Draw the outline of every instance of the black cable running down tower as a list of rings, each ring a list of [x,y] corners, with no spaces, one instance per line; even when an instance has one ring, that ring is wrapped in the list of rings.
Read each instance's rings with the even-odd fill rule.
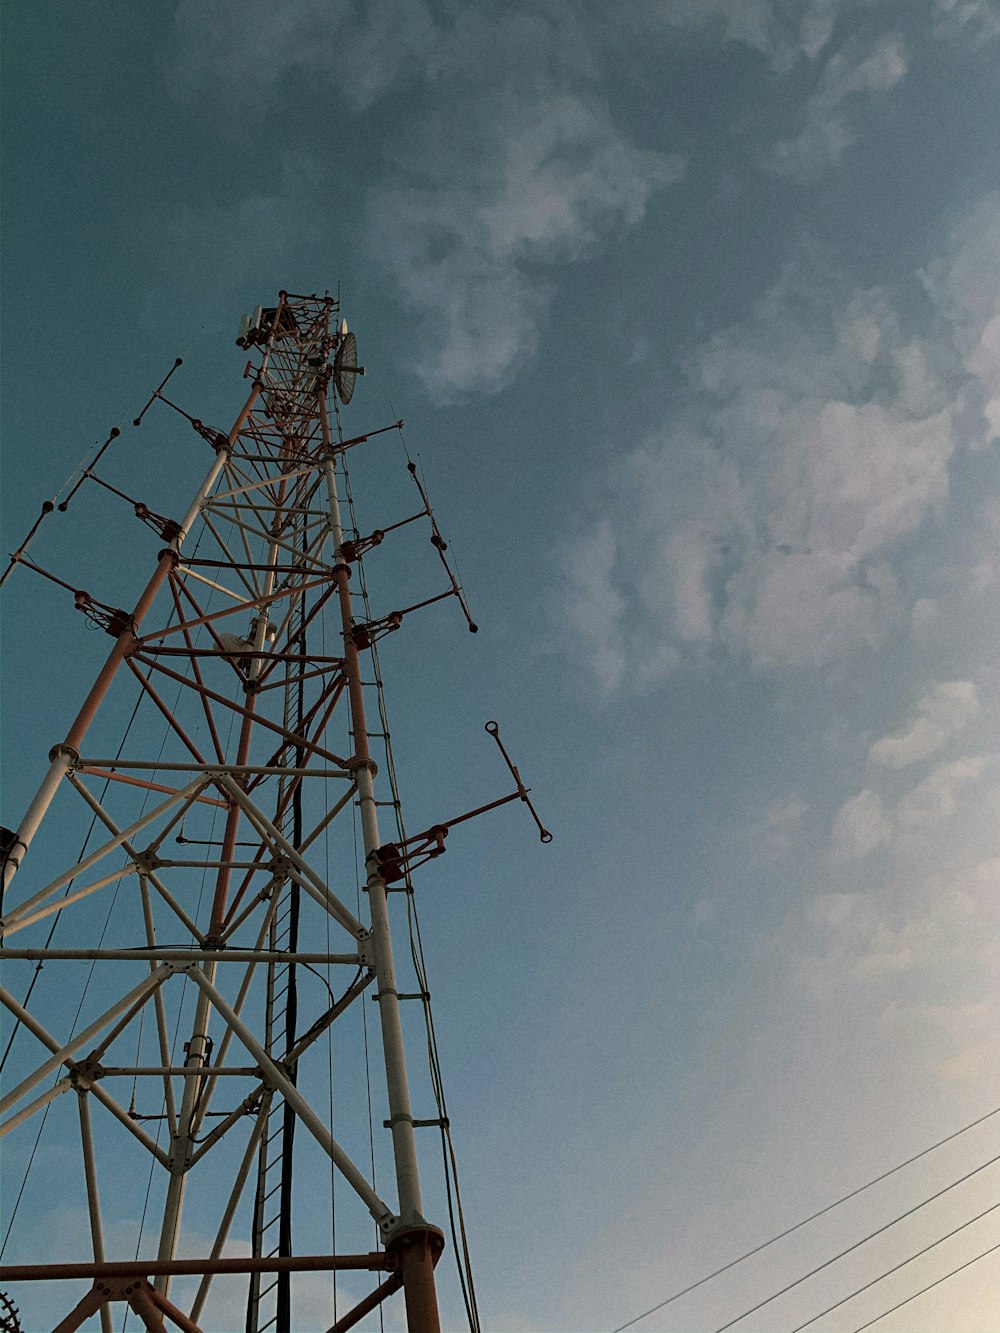
[[[296,1121],[296,1115],[286,1102],[283,1109],[281,1182],[280,1189],[279,1257],[290,1256],[292,1252],[292,1159]],[[276,1333],[291,1333],[291,1274],[286,1271],[278,1274],[276,1316]],[[297,1021],[297,968],[291,967],[289,971],[285,1032],[287,1050],[295,1046]],[[301,887],[293,880],[289,885],[290,906],[288,948],[294,953],[298,947]],[[293,845],[298,851],[303,838],[302,801],[302,784],[300,779],[294,791],[292,806],[293,825],[292,834]],[[304,713],[303,685],[300,672],[297,691],[295,731],[301,735]],[[304,659],[306,655],[306,633],[303,625],[299,630],[297,651]],[[289,1079],[297,1086],[297,1062],[288,1066]],[[296,766],[304,767],[305,753],[300,746],[296,751]]]

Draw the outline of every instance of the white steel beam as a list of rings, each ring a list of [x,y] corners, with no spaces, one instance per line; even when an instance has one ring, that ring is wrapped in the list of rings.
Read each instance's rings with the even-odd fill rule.
[[[189,974],[208,998],[212,1006],[232,1029],[239,1040],[259,1064],[268,1084],[280,1093],[323,1150],[331,1159],[364,1202],[384,1233],[395,1219],[391,1209],[376,1193],[363,1174],[339,1144],[287,1075],[268,1055],[263,1046],[200,970],[192,969]]]
[[[159,967],[84,1029],[60,1048],[0,1100],[0,1113],[12,1106],[38,1083],[56,1070],[136,1002],[148,997],[149,993],[165,981],[173,969],[166,965]],[[21,1009],[5,989],[0,987],[0,1001],[13,1012]]]

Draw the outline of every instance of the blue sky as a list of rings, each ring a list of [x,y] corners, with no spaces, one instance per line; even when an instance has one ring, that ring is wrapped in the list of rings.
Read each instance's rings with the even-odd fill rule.
[[[610,1329],[858,1183],[1000,1103],[1000,849],[997,845],[1000,543],[1000,204],[996,118],[1000,12],[991,0],[641,0],[626,5],[222,0],[82,6],[6,11],[4,548],[10,551],[95,440],[130,420],[178,354],[178,400],[223,426],[242,402],[237,317],[278,290],[340,290],[369,371],[349,411],[360,428],[403,417],[482,630],[475,640],[438,607],[386,643],[383,659],[407,821],[419,828],[501,790],[481,723],[496,716],[556,841],[542,849],[518,809],[466,827],[421,880],[425,935],[485,1325],[497,1329]],[[5,824],[17,818],[105,651],[59,591],[22,570],[4,587]],[[1000,1150],[990,1122],[871,1195],[637,1326],[649,1330],[713,1328]],[[88,491],[41,530],[36,557],[114,605],[135,596],[156,553],[155,539]],[[995,1167],[739,1327],[789,1329],[1000,1198]],[[126,435],[110,457],[120,484],[166,514],[180,507],[204,471],[203,454],[165,415]],[[996,1254],[876,1327],[904,1330],[995,1328]],[[854,1327],[999,1239],[989,1217],[815,1327]],[[357,466],[357,490],[374,527],[395,495],[398,456],[373,450]],[[390,598],[404,559],[374,552],[368,578]],[[83,1225],[76,1194],[56,1205],[66,1226]],[[34,1200],[34,1227],[52,1226],[51,1200]],[[16,1134],[6,1141],[12,1177],[24,1171]],[[454,1279],[444,1277],[444,1306],[458,1326]]]

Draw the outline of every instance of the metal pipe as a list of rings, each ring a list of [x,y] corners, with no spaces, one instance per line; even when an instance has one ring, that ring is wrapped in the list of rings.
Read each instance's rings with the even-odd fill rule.
[[[220,783],[243,809],[258,832],[270,842],[289,860],[297,873],[295,877],[298,883],[355,938],[360,938],[367,933],[359,920],[333,895],[320,877],[312,870],[294,847],[263,814],[233,780],[224,775],[220,779]]]
[[[126,1291],[126,1298],[130,1306],[136,1311],[148,1333],[168,1333],[160,1310],[153,1300],[145,1283],[138,1283]]]
[[[111,767],[167,771],[201,772],[212,778],[223,772],[236,776],[255,774],[266,774],[270,776],[309,776],[342,779],[352,781],[352,774],[346,769],[320,769],[289,767],[270,767],[258,765],[238,765],[143,761],[120,758],[88,758],[79,762],[79,767],[100,768]]]
[[[158,1146],[99,1085],[74,1066],[73,1061],[65,1060],[65,1064],[78,1079],[83,1081],[90,1087],[93,1094],[124,1127],[158,1160],[166,1167],[167,1157]],[[0,987],[0,1002],[44,1045],[52,1052],[59,1051],[59,1042],[8,992]]]
[[[266,1097],[249,1138],[226,1208],[223,1213],[209,1259],[217,1260],[225,1244],[262,1134],[267,1120],[267,1106],[270,1099]],[[200,1284],[191,1308],[191,1318],[197,1321],[209,1291],[213,1274],[206,1271]]]
[[[233,1006],[235,1013],[241,1014],[249,992],[257,966],[256,962],[250,962],[247,967]],[[217,1085],[215,1079],[209,1076],[203,1089],[199,1104],[199,1117],[193,1128],[196,1133],[208,1112]],[[278,899],[275,895],[265,912],[256,941],[256,948],[260,949],[267,936],[278,906]],[[216,1064],[222,1064],[226,1059],[233,1034],[232,1029],[226,1028],[216,1054]],[[192,1163],[202,1152],[204,1145],[192,1155]]]
[[[94,1256],[95,1263],[103,1263],[105,1259],[102,1226],[88,1097],[87,1090],[78,1088],[78,1106],[81,1130],[81,1140],[84,1165],[86,1190]],[[110,1306],[105,1303],[100,1307],[100,1314],[102,1333],[113,1333]]]
[[[198,1148],[191,1154],[189,1170],[208,1153],[238,1122],[249,1114],[256,1114],[254,1109],[265,1095],[269,1097],[270,1091],[263,1082],[259,1081],[260,1070],[254,1070],[253,1073],[258,1079],[256,1087],[240,1105],[217,1122],[215,1127],[200,1143]],[[204,1118],[199,1112],[198,1127]]]
[[[180,1077],[202,1076],[206,1071],[194,1070],[187,1066],[101,1066],[101,1077],[161,1076],[166,1075]],[[219,1067],[214,1065],[209,1067],[213,1076],[237,1076],[245,1078],[255,1077],[258,1073],[256,1067]]]
[[[8,859],[3,868],[3,885],[5,889],[17,871],[37,829],[49,806],[61,779],[67,771],[72,753],[77,751],[102,700],[128,650],[135,644],[138,630],[157,593],[176,562],[181,545],[228,457],[229,450],[240,432],[260,391],[260,385],[256,382],[229,436],[227,448],[219,450],[213,464],[198,490],[177,534],[167,550],[161,552],[156,569],[130,617],[130,623],[120,634],[70,730],[63,745],[54,753],[50,768],[16,833],[21,852],[17,860]]]
[[[26,915],[13,916],[3,922],[3,935],[7,937],[76,903],[108,886],[136,873],[137,868],[133,863],[115,872],[108,874],[59,900],[38,908]]]
[[[359,965],[361,959],[357,953],[290,952],[246,949],[204,950],[169,948],[136,948],[129,949],[95,949],[83,950],[61,949],[3,949],[3,957],[32,960],[96,960],[187,962],[203,961],[226,962],[263,962]]]
[[[164,1167],[168,1167],[168,1157],[159,1146],[111,1096],[97,1082],[89,1081],[90,1090],[92,1094],[147,1151]]]
[[[173,1258],[176,1248],[191,1148],[192,1121],[202,1080],[195,1077],[185,1078],[176,1132],[173,1137],[168,1165],[169,1177],[163,1212],[157,1258],[165,1261]],[[197,1072],[203,1067],[208,1053],[209,996],[203,991],[198,995],[191,1036],[186,1048],[186,1065]],[[169,1295],[170,1275],[162,1274],[156,1278],[155,1288],[165,1296]],[[202,974],[200,969],[190,967],[187,974],[197,981]],[[214,964],[209,963],[205,966],[214,973]]]
[[[18,1112],[0,1124],[0,1138],[4,1137],[39,1110],[73,1087],[72,1078],[67,1077],[57,1081],[53,1086],[26,1105]]]
[[[190,933],[200,942],[204,943],[204,937],[193,921],[169,892],[155,873],[147,869],[139,880],[148,880]],[[83,783],[73,783],[76,789],[105,826],[115,835],[119,832],[115,823],[104,810],[97,798],[92,795]],[[124,851],[136,862],[141,859],[129,840],[123,843]]]
[[[403,1284],[400,1276],[394,1273],[366,1297],[361,1300],[329,1329],[326,1333],[343,1333],[352,1328],[366,1315],[379,1306],[382,1302],[401,1288]]]
[[[188,784],[169,799],[118,833],[114,838],[45,886],[9,912],[3,920],[4,928],[24,915],[78,875],[84,873],[106,856],[120,847],[129,839],[160,817],[162,813],[190,795],[199,791],[205,784],[204,780],[199,779]]]
[[[101,1308],[106,1298],[96,1287],[87,1293],[68,1315],[54,1328],[53,1333],[74,1333],[87,1318]]]
[[[78,1050],[87,1044],[112,1021],[155,988],[163,983],[173,970],[167,966],[161,966],[115,1003],[81,1032],[60,1048],[0,1100],[0,1112],[16,1103],[23,1095],[56,1070]],[[0,1000],[6,993],[0,991]]]
[[[158,989],[154,996],[154,1009],[156,1021],[158,1045],[162,1064],[167,1067],[171,1061],[171,1050],[162,991]],[[151,951],[155,949],[156,943],[155,925],[147,877],[140,875],[140,892],[147,945]],[[163,1079],[164,1106],[167,1117],[168,1132],[172,1137],[176,1132],[176,1108],[172,1082],[166,1075]],[[157,961],[151,955],[149,964],[151,972]]]
[[[3,893],[16,873],[61,781],[69,770],[75,753],[63,746],[57,748],[52,755],[49,769],[43,781],[15,833],[16,840],[3,865]],[[15,858],[14,849],[19,849]]]
[[[184,1333],[203,1333],[195,1321],[186,1315],[175,1305],[152,1287],[148,1287],[147,1293],[151,1302],[162,1312],[167,1315],[176,1326]]]
[[[337,487],[335,455],[325,398],[317,398],[325,451],[325,467],[330,529],[335,551],[335,577],[339,596],[345,649],[344,674],[347,679],[356,762],[355,774],[360,804],[376,970],[382,1001],[379,1006],[400,1217],[402,1224],[427,1227],[422,1214],[420,1183],[388,915],[385,885],[377,870],[374,855],[380,844],[371,759],[369,752],[359,657],[353,633],[355,623],[349,580],[350,568],[343,555],[344,534]],[[404,1273],[408,1326],[413,1333],[439,1333],[440,1323],[432,1265],[407,1264]]]
[[[366,1204],[374,1219],[383,1229],[387,1229],[395,1219],[390,1208],[375,1192],[365,1177],[338,1143],[295,1086],[267,1054],[264,1048],[246,1025],[234,1012],[204,974],[196,969],[189,973],[222,1018],[233,1030],[246,1049],[258,1062],[269,1085],[281,1092],[283,1098],[295,1111],[317,1141]]]
[[[212,1260],[182,1259],[167,1261],[151,1260],[93,1263],[47,1264],[25,1264],[0,1266],[0,1282],[75,1280],[89,1278],[144,1277],[165,1274],[173,1276],[198,1276],[206,1273],[227,1274],[265,1273],[283,1271],[390,1271],[394,1265],[393,1259],[382,1251],[363,1254],[341,1255],[305,1255],[265,1258],[231,1257]]]

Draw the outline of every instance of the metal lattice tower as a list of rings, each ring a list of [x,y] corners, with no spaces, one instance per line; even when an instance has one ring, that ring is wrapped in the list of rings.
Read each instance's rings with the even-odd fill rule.
[[[215,456],[185,515],[173,522],[136,503],[135,512],[165,541],[152,576],[130,612],[76,590],[76,605],[115,642],[18,828],[4,832],[4,956],[46,962],[47,975],[77,960],[93,961],[101,999],[80,1022],[49,1030],[6,988],[0,998],[33,1052],[28,1072],[0,1100],[0,1134],[30,1122],[64,1094],[76,1101],[92,1253],[0,1270],[0,1280],[58,1279],[72,1271],[93,1280],[92,1289],[59,1327],[68,1332],[99,1312],[102,1330],[112,1329],[112,1301],[127,1300],[148,1328],[196,1329],[214,1276],[229,1271],[248,1275],[247,1333],[291,1329],[290,1282],[298,1271],[368,1270],[377,1284],[333,1329],[346,1330],[392,1292],[403,1290],[409,1330],[432,1333],[439,1328],[434,1271],[445,1237],[423,1214],[414,1124],[447,1126],[446,1117],[413,1121],[401,1018],[401,996],[394,964],[387,894],[410,891],[409,870],[442,852],[449,824],[383,843],[378,826],[377,766],[370,752],[362,663],[380,636],[398,628],[405,611],[370,620],[359,613],[351,577],[388,528],[362,538],[344,517],[343,471],[347,451],[393,426],[345,439],[336,408],[353,394],[357,351],[334,298],[284,294],[243,327],[251,391],[228,434],[187,417]],[[361,1008],[367,992],[376,1002],[393,1166],[393,1202],[379,1191],[353,1140],[350,1150],[335,1138],[322,1098],[322,1044],[336,1020]],[[354,1237],[375,1226],[377,1246],[334,1255],[331,1244],[293,1253],[293,1163],[304,1145],[348,1184],[345,1229]],[[127,1172],[142,1181],[152,1168],[157,1245],[146,1259],[107,1252],[101,1198]],[[140,703],[161,721],[166,739],[157,751],[146,728],[113,756],[94,752],[87,738],[115,677],[138,681]],[[360,820],[363,895],[350,902],[347,874],[327,868],[329,837],[351,817]],[[77,801],[93,819],[94,836],[76,859],[59,846],[57,805]],[[182,1257],[185,1211],[197,1196],[200,1217],[214,1204],[213,1241],[197,1258]],[[416,519],[428,521],[449,585],[419,606],[454,596],[474,629],[422,485],[410,466],[422,503]],[[171,1278],[198,1274],[198,1292],[185,1312],[170,1299]],[[43,883],[32,878],[30,850],[48,842]],[[55,917],[75,947],[51,948],[46,937]],[[117,904],[98,940],[94,907],[109,898]],[[243,1225],[250,1258],[222,1254]],[[316,631],[328,613],[337,625],[333,649]],[[502,745],[517,791],[485,808],[528,796]],[[25,545],[13,559],[46,574],[27,557]],[[151,399],[168,404],[163,381]],[[130,1107],[117,1090],[132,1083]]]

